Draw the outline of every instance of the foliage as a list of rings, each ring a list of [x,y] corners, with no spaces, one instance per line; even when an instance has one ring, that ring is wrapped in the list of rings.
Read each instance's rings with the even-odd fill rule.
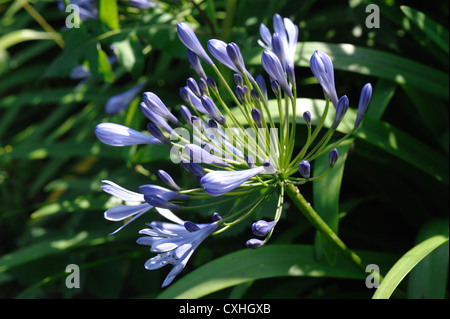
[[[300,30],[296,61],[296,74],[300,94],[298,114],[312,109],[313,123],[324,107],[323,94],[309,68],[309,59],[316,48],[326,53],[334,60],[337,92],[346,92],[350,99],[349,117],[339,127],[340,133],[348,133],[354,120],[360,87],[369,80],[374,86],[374,94],[367,115],[352,142],[338,149],[345,159],[325,180],[304,186],[302,193],[339,236],[369,264],[377,264],[385,279],[376,297],[412,298],[448,298],[448,193],[449,189],[448,54],[448,1],[402,5],[402,1],[375,1],[357,0],[326,2],[322,0],[240,1],[157,1],[158,7],[141,10],[130,6],[127,1],[97,1],[100,19],[82,21],[79,28],[65,28],[67,13],[61,12],[54,1],[1,0],[0,8],[0,298],[172,298],[176,297],[193,298],[371,298],[375,292],[364,285],[365,274],[357,271],[332,249],[289,201],[285,202],[285,212],[268,245],[257,250],[244,248],[252,225],[244,223],[233,231],[213,236],[200,246],[178,280],[164,290],[159,287],[168,269],[148,271],[142,266],[150,256],[148,249],[134,244],[145,220],[137,221],[116,234],[108,236],[117,226],[103,219],[103,211],[118,204],[100,189],[101,179],[114,180],[130,190],[147,183],[159,183],[156,173],[159,168],[170,172],[181,186],[193,185],[192,178],[169,160],[167,149],[156,145],[115,148],[100,143],[94,136],[95,124],[107,121],[123,124],[138,130],[146,125],[138,106],[141,97],[137,96],[123,113],[112,115],[105,113],[104,106],[109,98],[142,82],[146,83],[144,90],[157,93],[175,113],[182,102],[177,91],[193,73],[186,58],[186,50],[176,35],[176,22],[185,21],[193,25],[202,44],[212,37],[239,44],[250,72],[261,73],[261,49],[257,45],[259,23],[270,25],[274,12],[288,17],[298,25]],[[67,289],[65,267],[70,264],[80,265],[81,289]],[[365,26],[366,6],[375,2],[380,8],[380,28],[370,29]],[[69,74],[78,65],[86,66],[92,75],[87,79],[72,79]],[[187,218],[205,219],[211,212],[210,207],[181,213]],[[270,200],[256,213],[261,219],[276,207],[276,201]],[[304,123],[298,122],[296,142],[306,140]],[[329,162],[319,159],[313,168],[317,172],[324,171]],[[227,205],[218,205],[213,211],[227,210]],[[230,80],[233,73],[224,69]]]

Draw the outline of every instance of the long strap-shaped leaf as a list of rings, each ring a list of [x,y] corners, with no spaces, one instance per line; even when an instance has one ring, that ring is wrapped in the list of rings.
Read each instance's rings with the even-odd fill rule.
[[[359,270],[344,259],[338,259],[334,267],[325,261],[318,263],[313,254],[313,247],[309,245],[269,245],[255,250],[249,249],[240,250],[214,260],[196,269],[174,283],[160,294],[157,298],[162,299],[184,298],[191,299],[199,298],[220,290],[257,279],[291,276],[347,278],[354,279],[364,279],[364,275]],[[369,262],[387,264],[392,264],[392,256],[387,254],[368,252],[358,252]]]
[[[388,299],[403,279],[416,264],[417,264],[425,257],[435,249],[445,243],[448,242],[449,238],[442,235],[436,235],[422,242],[414,247],[401,257],[389,271],[374,294],[372,299]]]

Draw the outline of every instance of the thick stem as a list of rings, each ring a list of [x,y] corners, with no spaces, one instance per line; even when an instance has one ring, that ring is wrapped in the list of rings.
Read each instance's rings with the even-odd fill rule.
[[[366,266],[358,255],[347,247],[345,244],[329,226],[323,220],[302,195],[299,191],[297,187],[289,183],[286,187],[286,192],[293,202],[299,209],[313,226],[319,231],[320,231],[324,238],[325,238],[344,256],[349,260],[356,266],[365,273]]]

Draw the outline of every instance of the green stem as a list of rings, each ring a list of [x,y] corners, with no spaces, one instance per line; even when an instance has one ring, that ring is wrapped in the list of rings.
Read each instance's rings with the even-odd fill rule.
[[[295,204],[308,220],[338,251],[364,273],[366,273],[365,270],[366,266],[358,255],[347,247],[343,241],[336,234],[311,206],[299,191],[297,187],[289,183],[286,187],[286,192],[293,202]]]

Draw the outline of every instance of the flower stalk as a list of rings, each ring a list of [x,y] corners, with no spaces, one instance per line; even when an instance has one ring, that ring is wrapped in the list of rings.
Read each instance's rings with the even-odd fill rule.
[[[365,273],[366,264],[362,260],[355,252],[348,248],[342,240],[338,236],[319,215],[312,207],[310,203],[305,199],[296,186],[292,184],[288,184],[286,187],[286,193],[290,198],[295,205],[303,214],[307,219],[323,236],[334,248],[360,270]]]

